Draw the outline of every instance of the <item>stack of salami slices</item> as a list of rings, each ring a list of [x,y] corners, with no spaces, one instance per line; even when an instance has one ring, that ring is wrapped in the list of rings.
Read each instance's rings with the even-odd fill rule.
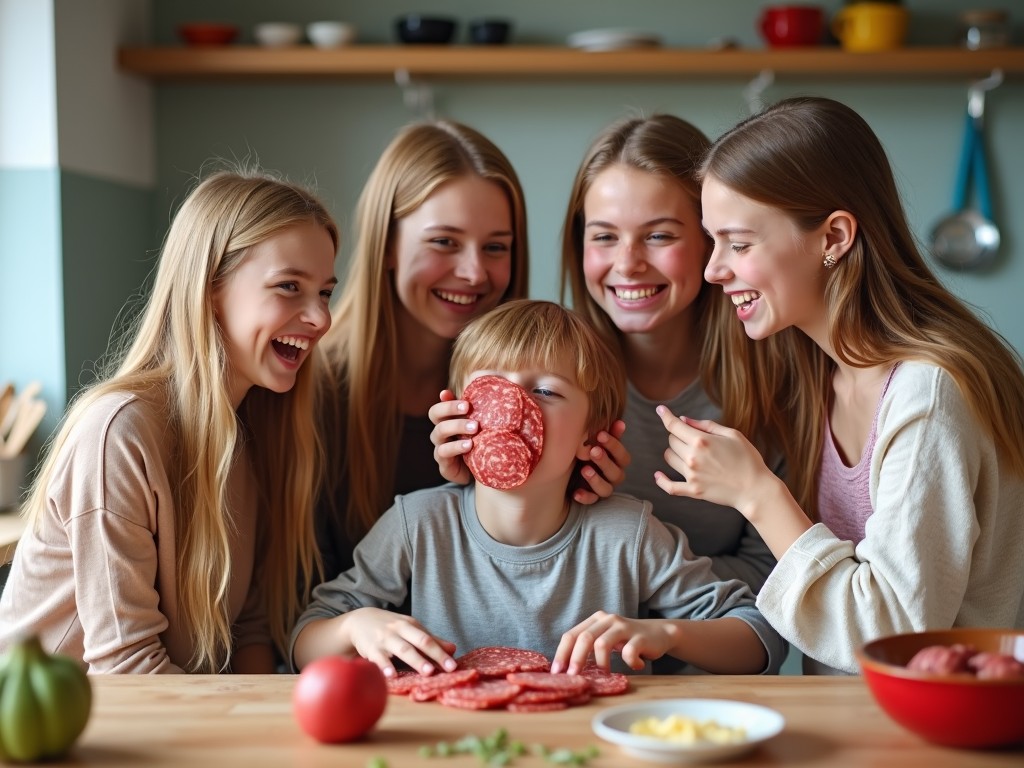
[[[501,709],[517,712],[553,711],[587,703],[592,696],[618,695],[629,691],[629,681],[625,675],[606,671],[596,666],[587,666],[577,675],[551,674],[549,661],[542,654],[521,649],[502,647],[487,647],[474,650],[457,659],[458,667],[455,671],[422,675],[414,671],[400,672],[397,677],[388,680],[389,693],[397,695],[407,695],[414,701],[437,701],[446,706],[470,710]]]
[[[501,490],[509,490],[524,483],[541,458],[543,444],[543,420],[540,408],[526,390],[505,378],[486,374],[472,380],[461,396],[471,404],[470,417],[477,421],[479,426],[477,434],[472,436],[474,448],[464,457],[467,465],[477,481],[486,486]]]

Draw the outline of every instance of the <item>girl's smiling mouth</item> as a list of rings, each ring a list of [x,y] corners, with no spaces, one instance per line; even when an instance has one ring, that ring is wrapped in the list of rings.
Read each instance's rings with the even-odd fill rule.
[[[310,341],[308,338],[295,336],[280,336],[272,339],[272,346],[277,354],[284,359],[290,362],[294,362],[298,359],[300,352],[308,349],[310,345]]]
[[[436,289],[432,291],[435,296],[446,302],[452,303],[465,306],[474,304],[480,299],[480,295],[475,293],[469,293],[455,292],[442,289]]]

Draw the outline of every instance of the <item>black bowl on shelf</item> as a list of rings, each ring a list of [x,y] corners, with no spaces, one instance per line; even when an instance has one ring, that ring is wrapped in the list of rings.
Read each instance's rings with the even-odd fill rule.
[[[507,42],[511,31],[511,23],[505,20],[497,19],[480,19],[469,22],[469,38],[472,43],[486,45],[499,45]]]
[[[397,19],[395,25],[397,36],[400,41],[407,44],[447,44],[452,41],[456,27],[456,20],[445,17],[433,17],[416,14],[407,14]]]

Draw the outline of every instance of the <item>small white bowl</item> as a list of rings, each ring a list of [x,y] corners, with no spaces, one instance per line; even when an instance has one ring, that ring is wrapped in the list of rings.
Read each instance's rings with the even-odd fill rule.
[[[338,21],[317,21],[309,24],[306,29],[307,36],[312,44],[319,48],[329,48],[340,47],[352,43],[356,37],[356,27],[350,23]]]
[[[625,754],[644,760],[665,764],[705,763],[735,758],[753,750],[756,746],[781,732],[784,727],[784,717],[773,709],[740,701],[706,699],[674,699],[649,701],[612,707],[601,711],[592,719],[592,728],[599,737],[618,745]],[[635,735],[630,732],[630,727],[634,722],[651,717],[664,719],[672,714],[701,721],[714,720],[720,725],[732,727],[741,726],[746,730],[745,738],[737,743],[721,744],[704,741],[689,745],[672,743],[652,737]]]
[[[253,33],[255,41],[264,47],[282,47],[294,45],[300,41],[302,33],[301,27],[297,24],[285,22],[266,22],[254,25]]]

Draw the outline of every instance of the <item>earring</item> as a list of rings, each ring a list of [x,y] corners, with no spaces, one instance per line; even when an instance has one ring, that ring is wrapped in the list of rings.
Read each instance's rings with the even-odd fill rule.
[[[829,270],[833,269],[837,264],[837,260],[833,255],[827,252],[823,252],[823,264],[826,269]]]

